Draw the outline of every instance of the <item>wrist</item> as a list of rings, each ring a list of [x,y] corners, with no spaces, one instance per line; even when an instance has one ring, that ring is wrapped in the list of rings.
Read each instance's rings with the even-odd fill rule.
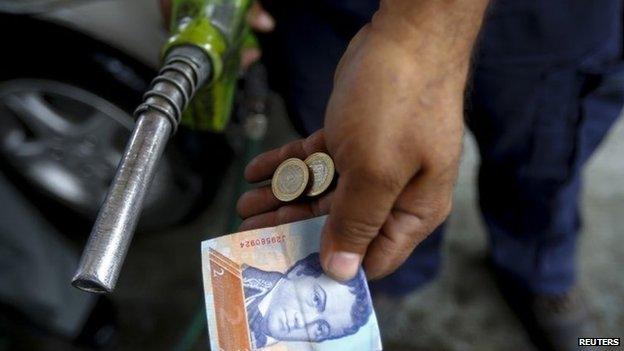
[[[465,77],[470,63],[472,49],[482,23],[483,14],[489,0],[449,0],[445,1],[429,0],[416,1],[412,0],[381,0],[379,9],[374,16],[370,26],[371,34],[402,48],[407,54],[412,57],[415,63],[429,69],[434,68],[440,69],[449,74],[455,74]]]

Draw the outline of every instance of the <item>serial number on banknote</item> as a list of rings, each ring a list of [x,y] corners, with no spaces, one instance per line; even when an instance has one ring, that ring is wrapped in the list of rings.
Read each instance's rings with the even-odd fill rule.
[[[274,236],[262,238],[258,238],[250,240],[245,240],[240,242],[240,246],[241,248],[248,247],[254,247],[258,246],[269,245],[283,242],[287,239],[285,235],[276,235],[278,236]]]

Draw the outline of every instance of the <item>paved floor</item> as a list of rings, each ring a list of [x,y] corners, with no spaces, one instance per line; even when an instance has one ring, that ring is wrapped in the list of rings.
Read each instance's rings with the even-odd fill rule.
[[[386,350],[532,350],[524,334],[499,295],[482,261],[486,253],[485,234],[477,210],[474,184],[477,159],[473,139],[467,137],[461,172],[456,192],[456,201],[444,247],[445,260],[441,274],[437,280],[409,298],[406,308],[396,312],[406,321],[398,333],[400,337],[386,340]],[[114,298],[120,309],[122,326],[121,350],[169,350],[176,344],[193,316],[203,303],[201,299],[199,244],[201,240],[224,232],[229,204],[233,200],[232,185],[235,180],[233,170],[226,179],[214,204],[201,218],[185,227],[164,233],[138,236],[134,242]],[[585,220],[581,249],[581,271],[583,287],[591,299],[592,306],[606,336],[624,337],[624,243],[621,237],[624,225],[624,121],[620,121],[587,168],[583,210]],[[266,147],[271,147],[293,138],[292,132],[282,120],[272,120]],[[208,350],[205,334],[193,350]]]

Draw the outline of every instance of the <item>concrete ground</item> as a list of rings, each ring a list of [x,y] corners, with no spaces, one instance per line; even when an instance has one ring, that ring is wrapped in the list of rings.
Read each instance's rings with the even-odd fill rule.
[[[406,307],[393,312],[406,321],[397,336],[385,340],[386,350],[532,350],[527,338],[498,293],[483,262],[486,252],[486,236],[476,205],[475,181],[477,158],[474,141],[468,135],[456,193],[456,201],[444,247],[444,265],[439,278],[409,298]],[[235,200],[232,191],[237,176],[232,168],[211,208],[195,222],[173,231],[136,237],[113,298],[120,310],[121,330],[120,350],[170,350],[178,342],[193,317],[203,306],[200,278],[200,240],[224,233],[231,202]],[[591,301],[591,305],[604,333],[593,337],[612,336],[624,337],[624,241],[621,237],[624,226],[624,121],[622,118],[586,169],[586,184],[583,200],[583,213],[585,220],[581,241],[581,284]],[[283,118],[272,118],[265,147],[269,149],[295,137]],[[192,350],[208,350],[204,324],[203,335]]]

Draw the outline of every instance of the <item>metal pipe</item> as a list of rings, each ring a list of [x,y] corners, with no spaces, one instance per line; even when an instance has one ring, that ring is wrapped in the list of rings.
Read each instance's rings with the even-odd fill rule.
[[[144,103],[139,106],[136,113],[138,120],[123,156],[108,194],[100,210],[72,282],[75,287],[89,292],[100,293],[110,293],[114,288],[131,241],[142,209],[144,199],[154,175],[160,158],[171,135],[175,132],[183,111],[199,87],[207,80],[210,73],[210,60],[201,48],[193,46],[182,46],[171,49],[159,74],[154,80],[151,89],[144,95]]]
[[[98,293],[108,293],[113,290],[139,218],[145,196],[154,174],[159,160],[163,152],[172,130],[170,122],[157,113],[150,111],[140,116],[106,199],[101,208],[89,239],[84,249],[78,270],[72,281],[73,285],[82,290]]]

